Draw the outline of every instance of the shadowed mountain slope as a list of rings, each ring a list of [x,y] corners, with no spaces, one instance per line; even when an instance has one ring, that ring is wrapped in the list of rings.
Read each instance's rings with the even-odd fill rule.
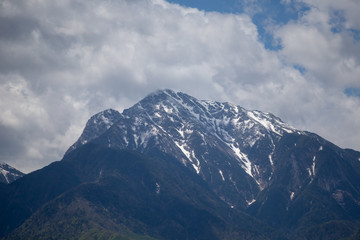
[[[126,237],[133,236],[163,239],[269,239],[273,236],[279,236],[270,228],[249,216],[229,207],[211,191],[200,177],[190,171],[176,160],[169,158],[150,158],[138,153],[101,147],[92,144],[88,144],[67,155],[61,162],[55,163],[57,171],[61,176],[69,176],[78,182],[44,204],[18,228],[5,239],[61,239],[80,238],[85,236],[110,235]],[[38,177],[40,173],[47,174],[52,171],[49,167],[29,175],[30,179]],[[45,178],[54,181],[51,185],[56,184],[57,179]]]

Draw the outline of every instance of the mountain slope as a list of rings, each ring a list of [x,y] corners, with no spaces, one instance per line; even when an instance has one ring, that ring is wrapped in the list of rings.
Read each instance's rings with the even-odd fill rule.
[[[18,227],[38,209],[49,201],[53,199],[71,188],[76,186],[81,183],[77,171],[78,170],[68,163],[56,162],[40,170],[28,174],[14,182],[3,186],[0,190],[0,237],[4,236],[14,229]]]
[[[25,174],[16,169],[5,163],[1,163],[0,161],[0,182],[5,183],[10,183],[20,178],[25,175]]]
[[[274,231],[248,216],[230,208],[213,193],[200,178],[173,159],[149,158],[138,153],[101,147],[94,145],[88,144],[68,154],[59,164],[58,171],[70,171],[67,167],[61,170],[61,165],[72,165],[71,169],[76,169],[78,179],[82,179],[82,183],[70,188],[41,207],[23,224],[4,239],[62,239],[77,238],[102,235],[115,235],[122,237],[133,235],[147,239],[151,237],[158,239],[269,239],[273,236],[280,237]]]
[[[355,229],[359,229],[360,209],[360,171],[359,152],[341,149],[316,135],[312,134],[306,136],[292,135],[283,136],[274,152],[274,158],[278,159],[274,174],[267,188],[259,194],[255,203],[251,205],[247,211],[251,214],[266,221],[271,225],[291,231],[297,235],[307,235],[309,231],[312,232],[310,239],[318,238],[318,233],[322,232],[328,223],[338,220],[342,220]],[[327,236],[322,239],[340,239],[333,234],[334,238]]]

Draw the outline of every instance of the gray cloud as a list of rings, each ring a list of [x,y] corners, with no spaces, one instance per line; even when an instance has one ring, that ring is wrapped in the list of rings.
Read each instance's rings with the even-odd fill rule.
[[[109,107],[121,110],[130,106],[152,91],[161,88],[171,88],[189,93],[199,98],[233,102],[244,107],[272,112],[297,127],[314,131],[343,147],[360,148],[359,98],[343,95],[343,87],[357,87],[358,82],[354,77],[359,69],[358,61],[355,57],[358,47],[346,33],[335,35],[318,27],[317,19],[331,14],[326,10],[314,12],[298,22],[275,28],[274,34],[282,40],[284,47],[279,53],[265,49],[259,38],[256,27],[248,16],[205,12],[170,4],[162,0],[114,1],[62,1],[2,0],[0,10],[1,28],[0,47],[0,142],[4,144],[0,151],[0,159],[25,171],[31,171],[59,159],[65,151],[78,137],[87,120],[93,114]],[[303,75],[292,64],[304,65],[309,71]],[[348,58],[348,68],[330,69],[340,62],[345,63]],[[350,14],[351,26],[356,27],[355,14]],[[326,27],[326,21],[320,21]],[[318,1],[319,6],[325,2]]]

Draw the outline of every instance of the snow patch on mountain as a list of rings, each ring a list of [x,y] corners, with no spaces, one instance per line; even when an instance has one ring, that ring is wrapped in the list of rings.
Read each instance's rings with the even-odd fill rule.
[[[249,206],[256,202],[256,201],[257,200],[253,199],[249,201],[247,201],[248,206]]]
[[[219,173],[221,176],[223,181],[225,181],[225,179],[223,173],[221,169],[219,169]]]
[[[312,168],[311,166],[312,172],[312,176],[315,177],[315,170],[316,160],[316,156],[314,156],[312,162],[313,160]]]
[[[161,190],[161,187],[159,183],[157,181],[155,184],[156,189],[155,190],[157,195],[159,195]]]
[[[183,153],[186,157],[191,163],[197,174],[201,173],[200,172],[200,164],[199,160],[195,157],[194,151],[191,151],[191,152],[186,149],[186,145],[175,141],[175,143],[178,147]]]
[[[297,131],[297,130],[287,125],[276,118],[267,113],[263,113],[259,111],[255,110],[256,111],[248,111],[246,112],[249,117],[263,126],[268,132],[272,132],[278,134],[276,135],[282,136],[284,132],[291,133],[293,133]]]
[[[291,192],[290,195],[290,200],[293,200],[295,193],[296,192]]]
[[[9,183],[8,175],[10,174],[9,171],[3,170],[5,169],[0,169],[0,173],[4,176],[6,183]]]
[[[242,153],[239,148],[236,148],[233,144],[229,144],[229,145],[236,155],[240,161],[242,165],[241,165],[246,172],[246,173],[252,177],[253,177],[252,171],[252,167],[251,163],[248,158],[246,154]]]

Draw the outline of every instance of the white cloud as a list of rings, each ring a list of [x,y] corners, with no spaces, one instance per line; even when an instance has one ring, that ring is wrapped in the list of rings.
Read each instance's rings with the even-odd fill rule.
[[[299,22],[286,25],[276,29],[276,36],[282,39],[285,48],[279,52],[268,51],[258,39],[257,29],[248,16],[204,12],[159,0],[153,1],[63,1],[3,0],[0,9],[1,24],[0,49],[0,108],[0,130],[2,134],[1,142],[10,147],[0,149],[0,159],[26,171],[32,170],[61,158],[66,149],[77,138],[90,115],[109,107],[120,110],[129,107],[150,92],[159,88],[170,88],[186,92],[196,97],[231,102],[250,108],[273,112],[296,126],[318,132],[338,144],[349,147],[359,146],[358,133],[353,128],[360,129],[358,120],[359,99],[344,96],[340,88],[346,86],[334,76],[345,76],[348,87],[358,86],[354,76],[357,72],[358,61],[352,47],[358,45],[345,46],[345,35],[334,35],[327,26],[328,12],[314,9]],[[306,67],[309,71],[305,76],[291,66],[296,63]],[[332,126],[344,123],[336,132],[328,132]],[[344,133],[348,135],[348,140],[343,138]],[[348,57],[340,59],[339,55]]]
[[[281,27],[275,32],[276,36],[282,40],[283,49],[281,53],[284,55],[289,63],[299,64],[305,67],[311,75],[312,73],[316,80],[327,84],[332,87],[360,87],[360,82],[358,77],[360,74],[360,43],[351,37],[351,33],[345,28],[340,32],[336,32],[332,31],[331,18],[332,9],[329,4],[328,8],[323,9],[319,7],[313,7],[309,12],[296,22],[289,23]],[[360,11],[360,2],[358,6]]]
[[[315,97],[311,102],[309,109],[303,109],[303,112],[308,114],[307,119],[304,123],[304,127],[316,132],[325,137],[344,147],[351,147],[359,150],[359,137],[360,133],[358,120],[360,116],[360,105],[359,98],[349,97],[345,96],[343,92],[348,88],[353,88],[358,89],[360,86],[359,75],[360,77],[360,43],[358,39],[354,38],[353,31],[360,31],[360,18],[358,14],[360,11],[360,2],[351,0],[341,1],[325,1],[321,0],[311,1],[304,0],[298,2],[305,2],[310,6],[310,10],[299,19],[279,27],[275,31],[275,36],[281,40],[283,48],[279,53],[289,65],[293,64],[303,66],[306,70],[305,77],[308,83],[312,82],[317,85],[316,95],[309,95],[309,97]],[[334,26],[337,20],[333,18],[339,17],[338,21],[339,26]]]

